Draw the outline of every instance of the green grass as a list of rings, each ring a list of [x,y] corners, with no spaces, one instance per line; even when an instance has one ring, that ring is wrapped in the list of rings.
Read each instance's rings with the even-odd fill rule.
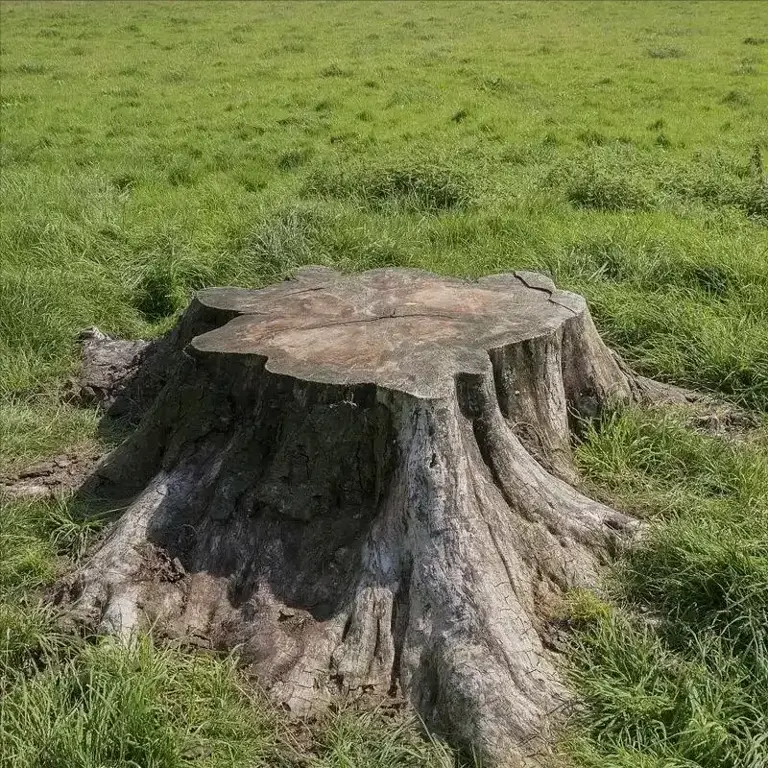
[[[644,543],[624,561],[614,577],[611,592],[617,607],[586,605],[578,595],[573,616],[580,629],[573,642],[573,678],[589,707],[570,746],[582,765],[604,768],[644,768],[648,766],[679,768],[756,768],[768,764],[768,639],[765,632],[768,608],[768,423],[743,445],[697,434],[683,424],[679,416],[628,411],[614,416],[590,434],[579,450],[579,461],[588,479],[621,506],[646,512],[653,524]]]
[[[158,333],[198,287],[215,283],[262,284],[307,261],[352,268],[402,263],[461,275],[521,267],[548,268],[562,285],[584,292],[596,308],[601,328],[639,367],[663,378],[722,391],[737,400],[763,409],[768,404],[766,188],[759,159],[768,147],[766,69],[765,14],[760,4],[576,4],[230,4],[132,4],[4,3],[2,14],[3,213],[0,222],[0,393],[25,398],[54,390],[73,364],[73,338],[79,328],[92,323],[125,337]]]
[[[73,567],[101,526],[119,510],[87,509],[68,499],[6,503],[0,515],[0,663],[0,768],[94,768],[136,766],[143,768],[229,767],[278,768],[453,768],[457,761],[443,744],[424,738],[418,722],[398,713],[342,711],[308,724],[292,724],[269,704],[256,687],[239,673],[234,659],[185,652],[173,647],[158,648],[144,638],[125,648],[108,639],[96,643],[65,632],[55,609],[42,596],[57,576]]]
[[[96,645],[82,645],[63,658],[61,652],[38,674],[11,685],[3,700],[0,721],[3,737],[1,765],[16,768],[38,768],[46,766],[181,768],[186,766],[276,768],[346,768],[350,766],[400,766],[404,768],[447,768],[454,764],[444,746],[422,740],[412,722],[401,718],[389,722],[381,715],[342,713],[293,733],[286,722],[258,693],[244,685],[233,661],[156,648],[147,640],[138,641],[126,649],[107,639]]]
[[[352,270],[400,264],[467,276],[518,268],[547,269],[560,285],[586,294],[603,336],[643,373],[722,395],[750,408],[768,411],[768,192],[764,165],[768,149],[768,15],[762,2],[634,2],[462,3],[2,3],[0,18],[0,472],[46,456],[99,445],[96,414],[66,404],[66,380],[77,366],[76,332],[92,324],[120,337],[149,337],[166,330],[197,288],[214,284],[263,285],[311,262]],[[653,520],[653,535],[616,575],[612,608],[583,610],[574,678],[591,707],[571,745],[577,763],[596,766],[752,768],[765,763],[766,659],[757,628],[766,622],[766,448],[760,437],[739,447],[691,433],[677,418],[628,412],[601,426],[580,450],[581,465],[598,493]],[[229,666],[140,645],[122,655],[110,646],[82,646],[60,633],[38,596],[77,555],[90,534],[80,509],[37,502],[0,511],[0,607],[2,704],[0,760],[12,765],[237,765],[292,759],[291,734]],[[311,766],[442,765],[442,748],[419,741],[416,728],[346,715],[314,729],[300,745]],[[28,757],[43,742],[49,756]]]

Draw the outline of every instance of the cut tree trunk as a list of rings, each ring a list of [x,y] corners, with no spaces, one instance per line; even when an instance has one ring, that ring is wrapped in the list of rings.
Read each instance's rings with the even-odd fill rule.
[[[202,291],[147,364],[166,381],[134,435],[101,465],[91,483],[133,499],[93,555],[67,584],[75,614],[98,630],[126,635],[144,627],[216,649],[236,649],[277,701],[303,715],[339,698],[404,696],[432,729],[482,756],[489,767],[534,763],[552,744],[552,730],[570,701],[545,641],[547,619],[563,590],[592,585],[597,572],[633,534],[635,521],[579,493],[571,455],[569,419],[594,416],[604,405],[632,398],[628,379],[596,332],[583,297],[561,291],[540,274],[518,272],[465,281],[412,270],[388,269],[347,276],[321,268],[308,268],[289,281],[260,290],[219,288]]]

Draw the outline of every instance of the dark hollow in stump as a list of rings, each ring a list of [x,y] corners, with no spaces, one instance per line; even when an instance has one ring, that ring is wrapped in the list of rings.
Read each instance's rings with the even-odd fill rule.
[[[488,767],[533,763],[552,744],[552,729],[569,700],[544,639],[547,616],[564,589],[587,586],[635,529],[634,521],[576,491],[568,419],[594,415],[604,404],[631,399],[630,381],[597,334],[583,297],[559,290],[543,275],[520,272],[467,281],[406,269],[383,269],[352,276],[309,267],[290,281],[260,290],[217,288],[201,291],[150,363],[165,370],[167,383],[145,414],[137,432],[100,466],[95,480],[133,499],[94,554],[67,584],[76,615],[98,630],[125,635],[146,626],[211,648],[237,649],[275,699],[296,713],[308,713],[339,696],[379,699],[403,694],[431,728],[483,756]]]

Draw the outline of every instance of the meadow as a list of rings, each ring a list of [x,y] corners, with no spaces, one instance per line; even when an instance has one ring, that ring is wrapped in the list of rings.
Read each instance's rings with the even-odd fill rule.
[[[356,2],[341,3],[127,2],[2,2],[0,10],[0,475],[54,454],[106,448],[96,413],[67,402],[67,380],[77,368],[77,332],[92,324],[117,337],[153,337],[169,328],[196,289],[213,284],[265,285],[310,262],[351,270],[398,264],[465,276],[522,268],[548,271],[559,285],[586,295],[603,337],[639,372],[717,396],[753,412],[761,425],[732,436],[692,429],[690,413],[656,407],[606,414],[577,449],[580,468],[594,493],[651,521],[651,533],[638,551],[621,562],[599,595],[571,595],[562,610],[573,631],[565,665],[586,704],[561,745],[565,764],[606,768],[758,768],[768,763],[768,557],[768,8],[761,2]],[[82,554],[104,518],[67,499],[4,504],[0,519],[0,766],[313,766],[447,766],[459,759],[400,715],[341,712],[298,732],[268,707],[231,660],[189,657],[144,643],[127,650],[82,641],[63,631],[41,597],[54,579]]]

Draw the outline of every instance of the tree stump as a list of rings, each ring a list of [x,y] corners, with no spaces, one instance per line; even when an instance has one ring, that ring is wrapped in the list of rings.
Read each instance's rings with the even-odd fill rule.
[[[133,501],[69,585],[75,612],[98,630],[126,635],[143,626],[216,649],[237,649],[275,699],[295,713],[307,713],[340,696],[379,699],[403,694],[431,728],[483,756],[486,766],[510,766],[531,763],[551,745],[551,729],[569,699],[543,638],[552,602],[566,589],[591,585],[597,571],[634,531],[635,521],[586,497],[573,487],[569,418],[594,415],[604,404],[631,399],[629,381],[597,334],[583,297],[557,290],[548,277],[526,272],[496,275],[473,282],[404,269],[383,269],[348,277],[324,268],[307,268],[290,281],[260,290],[213,288],[199,293],[168,340],[157,349],[168,378],[134,435],[98,468],[97,482],[115,485]]]

